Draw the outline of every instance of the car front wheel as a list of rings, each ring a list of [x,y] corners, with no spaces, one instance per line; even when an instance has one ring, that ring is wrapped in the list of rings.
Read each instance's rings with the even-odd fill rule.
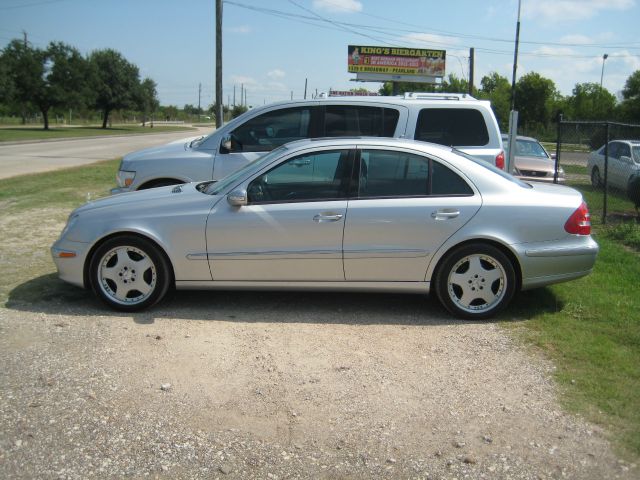
[[[149,241],[135,236],[124,235],[109,239],[98,248],[92,257],[90,265],[91,284],[94,291],[99,298],[110,307],[123,311],[137,311],[151,306],[160,301],[166,294],[171,282],[170,271],[166,260],[156,246]]]
[[[435,286],[438,297],[443,305],[455,316],[462,318],[480,320],[494,316],[506,306],[514,295],[516,287],[516,277],[513,265],[507,256],[494,246],[483,244],[470,244],[461,247],[449,253],[442,263],[435,278]]]

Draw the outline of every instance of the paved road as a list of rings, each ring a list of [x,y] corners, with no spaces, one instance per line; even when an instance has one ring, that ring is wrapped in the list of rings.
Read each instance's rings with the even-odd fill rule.
[[[18,175],[50,171],[68,167],[88,164],[103,160],[112,159],[133,151],[192,136],[207,134],[214,130],[210,127],[200,128],[189,131],[184,131],[168,133],[77,139],[4,145],[0,144],[0,178],[7,178]]]

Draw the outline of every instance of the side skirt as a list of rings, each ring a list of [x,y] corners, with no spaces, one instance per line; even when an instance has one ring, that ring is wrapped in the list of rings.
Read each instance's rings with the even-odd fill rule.
[[[429,294],[430,282],[313,282],[260,281],[176,281],[176,288],[182,290],[298,290],[323,291],[349,291],[401,293]]]

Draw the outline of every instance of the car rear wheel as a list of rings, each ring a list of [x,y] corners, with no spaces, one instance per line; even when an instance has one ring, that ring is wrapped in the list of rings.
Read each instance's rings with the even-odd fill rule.
[[[599,170],[596,166],[592,169],[591,176],[591,182],[593,187],[598,189],[601,185],[601,179]]]
[[[477,320],[485,319],[494,316],[506,306],[512,298],[516,288],[516,277],[513,265],[507,256],[497,248],[487,244],[470,244],[461,247],[449,253],[442,263],[435,278],[435,286],[438,297],[443,305],[456,317]]]
[[[166,259],[156,246],[149,241],[139,237],[127,235],[110,238],[98,248],[92,257],[90,266],[91,284],[94,291],[99,298],[110,307],[123,311],[137,311],[151,306],[160,301],[166,294],[171,282],[170,272]]]

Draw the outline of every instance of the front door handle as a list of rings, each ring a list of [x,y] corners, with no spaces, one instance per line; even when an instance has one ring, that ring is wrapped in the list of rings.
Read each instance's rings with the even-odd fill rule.
[[[461,214],[459,210],[451,209],[443,209],[431,213],[431,217],[437,220],[443,220],[452,219],[457,217]]]
[[[340,220],[343,218],[343,214],[326,213],[321,213],[314,216],[313,219],[316,223],[335,222]]]

